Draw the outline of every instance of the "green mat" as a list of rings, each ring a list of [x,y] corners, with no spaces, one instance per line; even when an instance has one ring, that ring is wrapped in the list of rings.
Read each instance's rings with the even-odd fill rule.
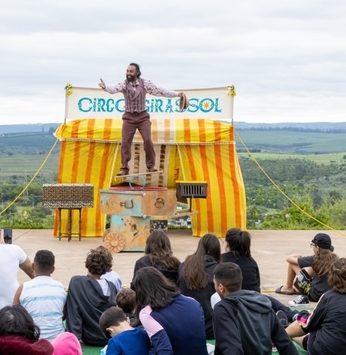
[[[84,355],[100,355],[100,354],[102,347],[94,347],[83,344],[82,346],[83,354]],[[306,355],[309,354],[298,345],[294,343],[300,355]],[[208,341],[208,343],[212,344],[216,343],[213,341]],[[271,354],[279,354],[277,353],[279,352],[275,351]]]
[[[83,344],[82,343],[82,347],[83,355],[100,355],[100,353],[103,347],[98,347],[90,346]]]

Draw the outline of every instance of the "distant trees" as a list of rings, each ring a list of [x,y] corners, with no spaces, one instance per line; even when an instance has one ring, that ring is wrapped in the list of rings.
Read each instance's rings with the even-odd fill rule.
[[[282,160],[259,160],[259,164],[269,176],[269,180],[252,160],[248,158],[239,158],[246,190],[247,210],[247,222],[248,228],[274,229],[324,229],[326,228],[307,215],[310,215],[326,224],[330,223],[333,228],[346,228],[346,195],[343,186],[346,173],[346,164],[317,164],[312,161],[293,158]],[[293,201],[305,211],[305,214],[292,204],[289,199]]]

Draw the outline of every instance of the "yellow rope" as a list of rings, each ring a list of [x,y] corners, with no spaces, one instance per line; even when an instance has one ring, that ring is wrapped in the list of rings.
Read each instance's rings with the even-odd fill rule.
[[[23,189],[11,203],[7,206],[0,212],[0,216],[16,202],[23,194],[29,187],[34,180],[40,172],[45,164],[52,153],[56,145],[59,140],[57,138],[56,140],[49,152],[44,160],[41,165],[28,183]]]
[[[341,235],[346,236],[346,234],[343,233],[333,228],[314,217],[305,211],[298,205],[288,196],[285,193],[271,178],[260,165],[256,159],[251,153],[239,135],[237,131],[235,131],[237,136],[247,152],[261,171],[268,179],[279,192],[293,205],[301,212],[321,225]]]

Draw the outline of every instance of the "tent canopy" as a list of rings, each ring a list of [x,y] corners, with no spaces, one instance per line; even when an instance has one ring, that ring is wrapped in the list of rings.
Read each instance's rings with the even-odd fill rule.
[[[208,194],[206,199],[192,199],[192,208],[199,212],[192,217],[192,234],[199,237],[207,233],[213,233],[222,238],[228,229],[233,227],[246,228],[246,219],[245,191],[240,168],[236,153],[234,137],[234,130],[232,125],[211,119],[181,119],[177,119],[152,119],[152,137],[156,153],[156,164],[163,173],[147,177],[146,184],[150,186],[162,186],[171,189],[175,189],[176,181],[206,181],[208,185]],[[56,137],[61,140],[58,183],[94,183],[94,207],[82,210],[82,236],[89,237],[102,236],[105,228],[105,216],[100,214],[100,189],[107,189],[112,185],[119,183],[116,176],[121,164],[120,144],[122,120],[118,119],[88,119],[74,120],[61,125],[55,132]],[[137,132],[132,145],[132,158],[130,164],[131,174],[146,171],[145,158],[141,137]],[[62,228],[67,230],[67,213],[62,216]],[[77,214],[73,215],[73,230],[78,227]],[[55,235],[57,235],[57,220],[55,226]]]

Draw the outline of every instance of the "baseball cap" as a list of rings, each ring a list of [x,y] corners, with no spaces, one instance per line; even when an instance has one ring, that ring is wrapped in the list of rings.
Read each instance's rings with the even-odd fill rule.
[[[330,251],[334,251],[334,248],[331,243],[331,239],[330,236],[324,233],[319,233],[315,235],[311,242],[319,247],[323,249],[329,249]]]

